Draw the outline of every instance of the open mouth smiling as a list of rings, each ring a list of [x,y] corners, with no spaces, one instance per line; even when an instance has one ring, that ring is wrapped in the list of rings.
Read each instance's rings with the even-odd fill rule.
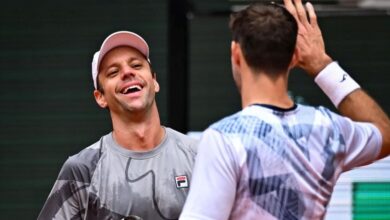
[[[121,91],[122,94],[129,94],[137,92],[142,90],[142,86],[140,85],[133,85],[126,87],[123,89]]]

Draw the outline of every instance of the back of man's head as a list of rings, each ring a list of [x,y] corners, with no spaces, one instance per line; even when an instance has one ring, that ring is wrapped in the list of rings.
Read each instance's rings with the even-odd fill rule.
[[[265,72],[273,75],[286,72],[291,61],[295,49],[297,34],[297,23],[293,16],[282,6],[271,4],[263,4],[257,3],[251,5],[245,9],[232,14],[230,20],[230,27],[233,36],[233,40],[239,43],[244,55],[245,60],[253,70]]]

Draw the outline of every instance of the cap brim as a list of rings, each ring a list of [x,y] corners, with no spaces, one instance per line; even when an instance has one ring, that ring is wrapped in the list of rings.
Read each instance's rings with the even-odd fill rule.
[[[129,46],[134,48],[141,52],[145,57],[150,64],[149,53],[149,49],[148,45],[144,39],[140,36],[132,32],[126,31],[118,31],[108,36],[103,42],[99,51],[95,53],[93,58],[92,65],[92,75],[95,89],[97,88],[97,84],[96,80],[101,62],[104,56],[111,50],[117,47],[122,46]]]
[[[146,58],[147,59],[149,59],[149,49],[148,45],[144,39],[138,35],[132,32],[124,31],[120,31],[112,34],[106,38],[101,47],[100,50],[97,66],[99,68],[101,60],[106,54],[106,53],[115,48],[121,46],[130,46],[136,49],[142,53]]]

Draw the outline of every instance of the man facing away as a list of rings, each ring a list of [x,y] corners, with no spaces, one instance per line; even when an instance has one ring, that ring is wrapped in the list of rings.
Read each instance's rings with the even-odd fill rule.
[[[195,219],[219,220],[230,219],[323,219],[335,184],[340,174],[355,167],[365,165],[390,154],[390,119],[381,109],[338,64],[326,54],[322,37],[312,5],[307,3],[306,7],[310,20],[306,16],[306,11],[300,0],[284,0],[285,7],[273,4],[268,5],[254,4],[243,10],[232,15],[230,25],[233,36],[231,47],[231,59],[233,76],[240,92],[242,100],[242,110],[213,124],[204,132],[199,145],[190,192],[180,218],[184,220]],[[295,104],[288,95],[288,73],[296,64],[306,70],[343,115],[337,114],[324,107],[314,107]]]
[[[98,141],[67,160],[63,166],[51,192],[38,218],[43,220],[56,219],[177,219],[182,209],[187,194],[196,152],[195,141],[184,135],[167,127],[161,126],[155,96],[160,89],[149,59],[149,48],[144,39],[135,33],[124,31],[120,31],[112,34],[105,39],[99,51],[94,54],[92,65],[92,73],[95,90],[93,94],[99,106],[109,110],[112,122],[113,131],[103,137]]]

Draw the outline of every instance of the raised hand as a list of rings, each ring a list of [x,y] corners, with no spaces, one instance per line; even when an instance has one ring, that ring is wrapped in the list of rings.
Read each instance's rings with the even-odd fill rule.
[[[327,55],[322,34],[317,22],[317,17],[312,4],[308,2],[304,7],[301,0],[284,0],[285,7],[295,18],[298,24],[298,32],[297,43],[296,47],[298,51],[298,67],[302,68],[310,75],[314,77],[324,68],[330,63],[332,62],[332,59]]]

